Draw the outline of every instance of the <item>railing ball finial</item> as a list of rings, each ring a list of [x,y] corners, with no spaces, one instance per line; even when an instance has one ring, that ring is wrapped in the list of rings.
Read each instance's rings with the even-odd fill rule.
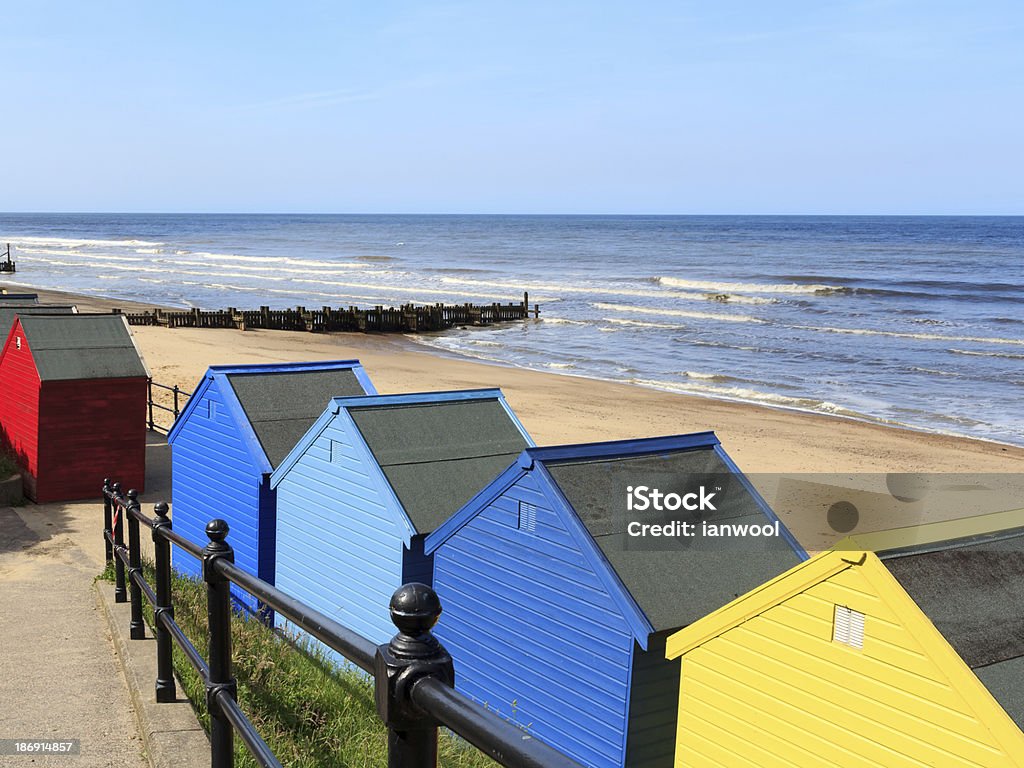
[[[126,496],[129,502],[133,504],[137,502],[138,494],[138,490],[132,488],[127,491]]]
[[[432,588],[424,584],[414,582],[402,586],[394,592],[390,602],[390,617],[400,633],[410,638],[417,638],[427,633],[437,623],[442,611],[440,600]]]
[[[206,533],[211,542],[215,542],[219,544],[224,542],[229,532],[229,527],[227,522],[222,519],[217,518],[209,521],[206,526]]]
[[[112,490],[114,494],[119,495],[121,491],[121,484],[118,482],[114,482],[111,486]]]
[[[154,512],[157,517],[162,520],[167,518],[168,514],[170,508],[167,502],[161,501],[154,505]]]

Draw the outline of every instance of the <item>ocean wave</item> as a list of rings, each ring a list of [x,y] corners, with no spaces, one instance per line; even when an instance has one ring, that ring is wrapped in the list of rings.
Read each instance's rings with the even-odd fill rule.
[[[81,251],[63,249],[43,248],[33,248],[22,246],[13,246],[12,251],[16,254],[53,255],[62,257],[73,256],[91,256],[91,254]]]
[[[872,329],[790,325],[785,327],[801,330],[808,330],[818,332],[857,335],[861,335],[941,341],[947,342],[956,341],[1008,345],[1024,346],[1024,339],[1016,339],[991,337],[954,336],[950,335],[926,333],[913,333]]]
[[[843,286],[836,286],[820,284],[801,284],[795,283],[785,284],[739,283],[721,281],[693,280],[669,277],[660,277],[656,280],[661,284],[669,287],[700,290],[721,294],[740,293],[799,294],[810,294],[825,295],[837,293],[850,293],[850,288]]]
[[[16,238],[12,236],[11,241],[23,242],[41,245],[53,245],[72,248],[89,247],[142,247],[147,246],[158,247],[166,244],[163,242],[150,241],[137,239],[117,240],[78,238],[44,237],[36,236],[25,236]]]
[[[712,313],[685,310],[663,309],[602,303],[593,303],[592,306],[600,310],[632,313],[659,316],[680,317],[742,323],[751,323],[762,324],[767,321],[748,315]]]
[[[354,257],[359,261],[381,262],[392,261],[396,260],[396,257],[384,255],[362,255]]]
[[[479,293],[425,288],[412,286],[390,285],[385,286],[361,283],[320,280],[300,280],[296,279],[292,282],[366,289],[380,289],[403,295],[410,295],[417,294],[424,295],[473,298],[487,298],[497,300],[503,300],[507,303],[511,296],[506,295]],[[538,297],[534,300],[538,303],[553,303],[559,299],[546,297]]]
[[[615,325],[642,328],[653,328],[671,330],[686,330],[686,326],[675,324],[656,323],[616,318],[604,318],[604,321]]]
[[[954,354],[973,356],[989,357],[1009,359],[1024,359],[1024,354],[1003,352],[993,352],[966,350],[952,348],[947,351]]]
[[[512,290],[539,291],[550,291],[554,293],[593,294],[612,296],[624,296],[661,299],[677,299],[695,301],[715,301],[725,303],[756,304],[768,304],[775,303],[774,299],[759,297],[753,297],[719,293],[708,293],[636,289],[593,285],[589,286],[572,285],[559,283],[555,284],[530,284],[510,283],[505,281],[477,280],[447,276],[442,278],[442,282],[454,284],[473,285],[488,288],[507,288]],[[447,272],[456,270],[439,270]]]
[[[722,374],[709,373],[694,371],[682,371],[679,375],[692,379],[715,381],[739,380],[730,376]]]
[[[285,264],[304,268],[315,267],[337,268],[342,267],[349,269],[365,269],[368,265],[357,262],[342,262],[311,260],[289,257],[259,256],[251,256],[236,254],[213,253],[201,251],[190,254],[204,260],[223,261],[250,262],[265,264]],[[269,267],[267,271],[273,271]]]
[[[543,365],[548,368],[555,369],[564,370],[573,369],[577,367],[575,364],[569,363],[564,363],[548,362]]]
[[[680,382],[640,378],[631,378],[627,381],[632,384],[666,390],[680,393],[738,402],[742,402],[814,412],[860,419],[866,419],[865,415],[832,402],[810,398],[792,396],[752,389],[746,387],[705,385],[694,382]]]
[[[591,325],[588,322],[555,317],[544,317],[541,322],[545,325],[567,325],[582,326]]]
[[[342,276],[354,274],[363,275],[379,273],[379,271],[368,270],[366,265],[340,263],[335,265],[337,269],[323,268],[293,268],[289,266],[257,266],[246,264],[218,262],[215,266],[210,264],[211,268],[218,267],[251,274],[262,279],[264,275],[305,275]],[[160,260],[164,264],[174,266],[193,267],[202,266],[203,262],[199,261],[184,261]]]

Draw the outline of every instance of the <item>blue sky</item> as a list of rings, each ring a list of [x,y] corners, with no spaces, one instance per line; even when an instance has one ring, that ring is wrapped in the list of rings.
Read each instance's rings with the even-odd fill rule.
[[[300,212],[1024,214],[1024,5],[1018,2],[566,2],[466,3],[62,2],[5,3],[0,31],[0,152],[0,211],[196,211]]]

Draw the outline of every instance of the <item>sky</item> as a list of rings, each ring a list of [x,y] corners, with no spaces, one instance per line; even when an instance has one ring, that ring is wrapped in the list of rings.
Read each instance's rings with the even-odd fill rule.
[[[729,2],[390,2],[28,2],[0,1],[0,211],[730,214],[1024,214],[1024,3],[999,1]]]

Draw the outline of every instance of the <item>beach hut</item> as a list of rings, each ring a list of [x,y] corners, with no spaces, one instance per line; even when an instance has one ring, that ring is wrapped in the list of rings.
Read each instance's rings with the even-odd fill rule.
[[[38,304],[38,294],[32,293],[25,293],[11,294],[5,290],[0,293],[0,307],[6,304],[15,305],[23,305]]]
[[[388,609],[391,594],[402,584],[413,581],[432,583],[431,560],[423,552],[423,539],[501,472],[525,448],[533,443],[498,389],[475,390],[335,399],[273,474],[271,484],[278,496],[277,539],[277,584],[283,590],[381,644],[395,633]]]
[[[276,494],[269,485],[270,475],[335,396],[374,393],[374,388],[358,360],[337,361],[209,367],[167,436],[172,450],[172,489],[174,530],[201,545],[208,543],[205,527],[210,518],[227,520],[236,563],[251,574],[274,584]],[[201,576],[200,563],[186,553],[176,554],[174,567],[186,575]],[[240,605],[257,610],[256,600],[233,586],[233,593]]]
[[[923,541],[916,530],[910,538],[914,543],[885,553],[841,549],[820,554],[669,638],[667,656],[681,661],[675,766],[693,767],[750,765],[818,768],[823,765],[907,768],[922,766],[1024,767],[1024,532],[1019,528],[939,542]]]
[[[19,313],[8,333],[0,358],[0,433],[4,447],[15,455],[23,469],[25,495],[39,503],[95,497],[105,477],[115,474],[126,486],[143,490],[145,479],[146,409],[148,372],[123,317],[116,315],[67,314],[63,315],[38,315]]]
[[[800,562],[806,555],[710,433],[582,445],[529,449],[425,541],[425,552],[434,556],[434,586],[445,609],[435,631],[455,660],[457,688],[583,764],[600,768],[631,766],[654,768],[672,764],[678,687],[678,665],[665,659],[665,638]]]

